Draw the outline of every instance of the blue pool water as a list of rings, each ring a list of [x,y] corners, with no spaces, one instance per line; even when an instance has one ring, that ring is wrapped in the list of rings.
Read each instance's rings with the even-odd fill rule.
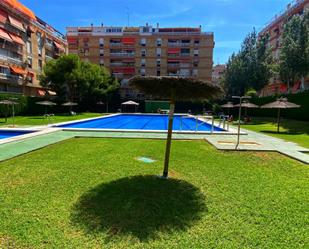
[[[116,129],[123,130],[127,129],[138,130],[167,130],[168,124],[168,115],[152,115],[130,114],[119,114],[121,115],[110,116],[88,121],[84,121],[62,125],[57,127],[70,128],[76,128],[99,129]],[[195,118],[189,117],[187,116],[175,115],[173,126],[173,130],[192,131],[196,131],[197,122]],[[211,131],[211,125],[201,121],[198,121],[198,131]],[[214,131],[223,131],[223,129],[214,126]]]
[[[4,130],[0,130],[0,139],[3,139],[17,136],[27,134],[33,132],[31,131],[16,131]]]

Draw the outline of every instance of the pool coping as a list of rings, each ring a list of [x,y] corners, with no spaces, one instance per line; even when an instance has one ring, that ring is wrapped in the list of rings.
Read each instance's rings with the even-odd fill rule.
[[[107,118],[124,114],[133,115],[157,115],[159,116],[163,114],[152,113],[148,114],[140,113],[117,113],[113,114],[90,118],[78,120],[63,122],[50,125],[47,127],[54,128],[60,128],[64,131],[79,131],[112,132],[130,132],[137,133],[135,132],[148,133],[167,133],[168,130],[152,130],[130,129],[113,129],[109,128],[105,129],[101,128],[86,128],[58,127],[62,125],[67,125],[84,122],[91,121],[104,118]],[[194,134],[209,135],[213,134],[232,135],[236,135],[238,131],[229,125],[229,130],[217,131],[190,131],[186,130],[182,131],[176,130],[172,133],[181,134]],[[193,118],[197,118],[198,120],[206,123],[212,125],[209,121],[204,119],[201,117],[197,117],[193,115],[185,113],[175,113],[175,115],[186,115]],[[214,126],[221,129],[220,124],[215,119]],[[241,131],[240,134],[243,135],[247,135],[246,132]]]

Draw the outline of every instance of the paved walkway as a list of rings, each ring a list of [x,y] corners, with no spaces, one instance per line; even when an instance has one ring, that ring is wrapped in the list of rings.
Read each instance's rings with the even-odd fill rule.
[[[56,129],[49,133],[24,139],[19,141],[14,141],[4,144],[0,144],[0,161],[6,160],[47,146],[64,140],[76,137],[128,138],[139,138],[162,139],[166,139],[166,134],[162,133],[149,133],[127,132],[110,132],[80,131],[60,131]],[[309,152],[309,149],[298,146],[297,144],[272,137],[260,133],[244,130],[249,135],[241,135],[241,143],[238,148],[239,150],[262,151],[275,151],[293,158],[309,165],[309,155],[301,152]],[[236,141],[236,135],[220,135],[214,134],[210,135],[200,134],[177,134],[173,134],[173,139],[180,139],[184,140],[189,139],[197,139],[199,140],[204,139],[220,150],[234,150]]]

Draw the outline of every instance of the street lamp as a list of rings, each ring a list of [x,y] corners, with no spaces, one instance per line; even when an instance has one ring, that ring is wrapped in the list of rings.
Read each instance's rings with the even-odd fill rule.
[[[239,145],[240,137],[240,130],[241,118],[241,114],[242,100],[246,99],[250,99],[252,97],[250,96],[232,96],[233,99],[239,99],[239,112],[238,125],[237,140],[236,146],[235,149],[237,149]]]

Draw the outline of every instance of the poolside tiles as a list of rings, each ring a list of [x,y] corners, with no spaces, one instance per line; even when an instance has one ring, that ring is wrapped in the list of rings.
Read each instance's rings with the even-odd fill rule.
[[[46,134],[29,138],[19,141],[15,141],[5,144],[0,144],[0,161],[6,160],[47,146],[64,140],[77,137],[127,138],[166,139],[166,133],[152,133],[130,132],[111,132],[79,131],[56,131]],[[241,142],[237,150],[258,151],[275,151],[295,159],[304,163],[309,164],[309,155],[302,152],[309,152],[309,149],[304,148],[294,143],[284,141],[284,140],[268,136],[260,133],[244,130],[248,135],[241,135]],[[204,139],[206,140],[215,147],[220,150],[235,150],[236,135],[202,134],[173,134],[173,139],[192,140],[194,139],[199,140]]]

